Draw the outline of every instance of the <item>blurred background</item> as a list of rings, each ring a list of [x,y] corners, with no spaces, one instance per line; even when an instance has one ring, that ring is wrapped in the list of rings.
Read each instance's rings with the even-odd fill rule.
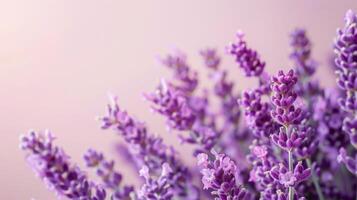
[[[36,178],[24,159],[24,153],[18,149],[19,136],[31,129],[37,130],[50,129],[57,137],[56,143],[65,149],[79,165],[83,166],[82,154],[89,146],[105,152],[108,158],[115,158],[121,171],[125,173],[125,181],[131,183],[137,182],[136,174],[119,159],[114,150],[114,144],[121,139],[109,131],[101,131],[96,116],[104,115],[108,92],[118,95],[122,107],[138,118],[145,121],[152,131],[163,136],[166,142],[180,148],[181,154],[186,152],[185,163],[192,164],[190,149],[187,145],[179,147],[176,137],[167,133],[163,119],[149,111],[149,103],[142,100],[142,92],[153,91],[161,77],[169,77],[169,72],[155,61],[156,55],[164,55],[175,47],[187,53],[189,61],[195,70],[200,71],[203,82],[207,73],[197,52],[204,47],[216,47],[223,58],[223,66],[230,70],[230,78],[235,80],[237,90],[253,86],[255,82],[245,78],[229,56],[224,55],[224,48],[229,42],[234,40],[236,31],[243,30],[250,46],[259,51],[263,60],[267,61],[267,70],[272,73],[292,67],[288,59],[289,49],[289,33],[296,27],[306,28],[313,43],[313,56],[319,63],[318,76],[324,86],[334,86],[335,79],[329,64],[332,53],[331,48],[336,29],[342,26],[344,14],[347,9],[357,10],[356,0],[347,1],[303,0],[295,1],[273,0],[275,1],[201,0],[192,1],[186,0],[174,1],[160,0],[130,1],[114,0],[110,1],[80,0],[75,1],[37,0],[27,1],[0,1],[0,116],[2,123],[0,127],[1,140],[0,151],[1,162],[0,167],[0,198],[17,200],[30,199],[45,200],[54,199],[54,195],[46,189],[40,180]]]

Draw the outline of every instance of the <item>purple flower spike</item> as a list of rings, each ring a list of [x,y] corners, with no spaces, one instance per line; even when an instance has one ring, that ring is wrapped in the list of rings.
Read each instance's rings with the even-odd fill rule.
[[[167,123],[170,128],[181,130],[187,130],[191,128],[195,120],[195,117],[190,107],[186,96],[181,91],[164,81],[162,81],[158,88],[154,93],[146,94],[145,96],[148,101],[152,102],[152,109],[156,112],[166,117],[167,119]]]
[[[316,63],[310,58],[311,54],[311,44],[309,39],[306,35],[306,31],[303,29],[296,29],[290,35],[291,39],[290,44],[293,50],[291,54],[290,53],[290,57],[294,62],[296,66],[296,70],[298,75],[301,76],[310,76],[314,74],[316,70]]]
[[[106,116],[100,118],[100,119],[104,125],[102,127],[105,129],[111,128],[123,137],[128,146],[129,152],[135,163],[139,169],[146,165],[154,174],[160,174],[162,165],[166,162],[170,164],[176,176],[170,178],[169,182],[174,182],[176,187],[175,192],[175,196],[179,196],[180,199],[188,196],[190,192],[196,189],[190,181],[191,179],[190,173],[178,158],[176,152],[173,147],[168,147],[163,143],[163,139],[152,134],[150,134],[145,124],[133,118],[125,111],[121,109],[118,104],[117,97],[113,97],[111,102],[108,106],[108,112]]]
[[[159,59],[162,64],[170,69],[172,69],[174,73],[175,80],[175,87],[179,88],[179,89],[188,93],[192,93],[197,87],[198,83],[197,73],[191,70],[189,64],[188,66],[186,55],[182,52],[178,50],[177,50],[172,53],[161,59]]]
[[[294,103],[297,98],[297,94],[292,90],[297,82],[297,77],[294,71],[290,70],[286,75],[283,71],[279,71],[277,76],[272,77],[272,86],[271,86],[273,93],[272,99],[272,103],[277,107],[271,112],[272,116],[276,121],[282,125],[287,126],[287,125],[297,123],[301,115],[302,109],[294,107]]]
[[[37,133],[32,131],[27,135],[22,136],[20,147],[27,152],[27,160],[35,172],[47,185],[50,189],[55,191],[59,197],[66,197],[70,199],[106,200],[106,191],[100,186],[88,180],[88,179],[85,173],[79,169],[79,167],[69,162],[69,158],[62,149],[54,145],[53,142],[54,138],[50,132],[42,133]]]
[[[104,184],[105,187],[114,191],[114,192],[113,196],[117,199],[124,200],[129,200],[130,199],[130,195],[134,190],[133,186],[126,186],[120,187],[122,180],[122,175],[114,169],[114,161],[109,161],[105,160],[105,158],[102,153],[100,153],[92,149],[88,149],[84,156],[84,159],[87,166],[96,169],[96,173],[101,179]]]
[[[238,32],[237,35],[237,41],[231,44],[228,48],[228,53],[232,55],[235,59],[236,63],[244,70],[246,76],[250,77],[251,76],[257,76],[257,77],[261,75],[263,71],[265,66],[265,62],[261,61],[257,52],[254,50],[248,47],[246,42],[244,39],[244,35],[242,32]]]
[[[272,107],[266,102],[262,102],[262,93],[258,90],[251,91],[245,91],[242,96],[238,101],[240,105],[241,105],[245,112],[246,120],[248,125],[252,130],[253,134],[257,137],[267,137],[278,130],[278,125],[273,119],[270,114]]]
[[[198,164],[201,170],[202,177],[202,181],[204,188],[210,190],[212,195],[215,196],[215,199],[220,199],[224,200],[233,199],[239,200],[244,199],[247,194],[246,190],[237,184],[237,168],[233,160],[232,160],[227,156],[223,154],[217,154],[216,152],[212,152],[215,157],[213,161],[210,161],[208,155],[203,153],[198,155]]]

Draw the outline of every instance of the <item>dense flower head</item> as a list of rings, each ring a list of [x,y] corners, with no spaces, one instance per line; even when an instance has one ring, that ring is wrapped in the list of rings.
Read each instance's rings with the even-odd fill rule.
[[[212,152],[215,157],[213,161],[209,160],[209,155],[202,153],[197,156],[198,162],[198,166],[200,167],[200,171],[203,176],[202,181],[204,188],[210,190],[212,195],[217,199],[225,200],[234,199],[244,199],[247,193],[247,192],[242,186],[238,185],[236,177],[237,177],[237,167],[232,159],[227,156],[223,154],[219,154],[215,152]]]
[[[271,137],[273,142],[281,148],[287,150],[287,151],[291,151],[292,149],[297,148],[301,145],[306,138],[307,137],[306,132],[302,131],[298,131],[297,129],[292,129],[291,133],[289,134],[286,133],[285,128],[281,127],[278,134],[272,134]]]
[[[248,91],[243,92],[242,96],[238,101],[244,110],[246,118],[247,124],[252,130],[253,134],[258,137],[267,137],[278,129],[278,125],[273,119],[270,114],[271,110],[271,105],[266,102],[262,102],[262,92],[259,90],[254,90]]]
[[[70,199],[93,200],[104,200],[106,197],[106,191],[101,186],[89,181],[85,173],[77,166],[69,162],[69,158],[62,149],[54,145],[53,142],[54,138],[50,132],[38,133],[30,130],[29,134],[22,136],[20,148],[27,152],[27,160],[37,175],[46,183],[49,188],[53,190],[61,197],[66,197]]]
[[[272,76],[272,83],[271,87],[274,94],[273,93],[272,99],[272,103],[277,107],[271,113],[274,119],[279,123],[283,125],[287,125],[295,123],[299,120],[301,113],[301,108],[296,108],[294,104],[295,100],[297,99],[297,95],[294,91],[294,87],[297,82],[297,78],[296,73],[291,69],[286,75],[283,71],[279,71],[277,76]]]
[[[228,48],[228,53],[232,55],[235,59],[236,63],[243,69],[246,76],[259,76],[261,75],[263,71],[265,66],[265,62],[261,61],[260,57],[256,51],[248,47],[247,43],[244,39],[244,35],[242,32],[238,32],[236,36],[237,40],[237,41],[233,42]]]

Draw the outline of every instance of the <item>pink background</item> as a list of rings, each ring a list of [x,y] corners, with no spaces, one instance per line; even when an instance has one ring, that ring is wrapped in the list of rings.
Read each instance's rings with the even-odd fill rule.
[[[82,165],[81,155],[90,146],[107,153],[107,157],[115,157],[112,144],[119,139],[113,133],[101,131],[95,117],[104,113],[107,97],[109,91],[119,96],[122,107],[141,119],[146,120],[152,131],[164,136],[167,143],[178,145],[175,138],[166,133],[162,118],[149,112],[148,103],[143,101],[141,94],[145,91],[152,91],[161,77],[169,75],[168,71],[156,63],[154,57],[158,54],[163,55],[173,47],[177,47],[187,52],[194,68],[201,71],[205,75],[197,51],[205,46],[215,46],[221,51],[234,37],[236,30],[241,29],[246,33],[249,44],[260,52],[267,65],[268,72],[275,72],[281,68],[287,69],[291,67],[287,57],[289,50],[287,34],[296,26],[306,27],[314,46],[313,55],[321,65],[318,73],[324,85],[332,86],[334,82],[333,75],[327,65],[336,28],[342,26],[344,13],[349,8],[357,10],[357,1],[328,1],[324,0],[286,1],[235,1],[231,0],[169,1],[165,0],[157,1],[100,1],[88,0],[78,1],[33,0],[0,1],[0,116],[2,123],[0,127],[1,140],[0,151],[0,199],[20,200],[34,198],[41,200],[55,199],[52,193],[48,192],[26,164],[18,145],[18,136],[30,129],[40,130],[50,128],[58,138],[57,144],[62,145],[75,161]],[[224,66],[231,69],[230,77],[237,81],[237,88],[245,88],[255,83],[245,79],[229,57],[225,57]],[[123,164],[118,163],[119,168],[126,174],[125,182],[136,183],[135,173]],[[188,155],[185,161],[192,164],[193,160]],[[185,146],[180,149],[189,152],[189,147]]]

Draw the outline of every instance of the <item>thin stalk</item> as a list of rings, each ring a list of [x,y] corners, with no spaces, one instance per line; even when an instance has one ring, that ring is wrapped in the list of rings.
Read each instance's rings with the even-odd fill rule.
[[[315,172],[312,167],[312,164],[310,159],[306,159],[307,165],[310,169],[311,167],[312,175],[312,180],[317,193],[319,198],[319,200],[324,200],[324,197],[320,186],[318,182],[318,180],[316,176]]]
[[[292,152],[290,151],[288,151],[288,157],[289,171],[292,172],[293,170],[293,163]],[[290,185],[289,190],[288,197],[289,195],[289,200],[293,200],[294,198],[294,191],[293,186],[292,188]]]
[[[290,172],[293,173],[293,159],[292,150],[289,150],[288,153],[288,167]],[[288,192],[288,200],[294,200],[294,188],[290,186],[289,185]],[[285,126],[286,132],[288,136],[289,138],[290,136],[290,131],[289,126]]]

